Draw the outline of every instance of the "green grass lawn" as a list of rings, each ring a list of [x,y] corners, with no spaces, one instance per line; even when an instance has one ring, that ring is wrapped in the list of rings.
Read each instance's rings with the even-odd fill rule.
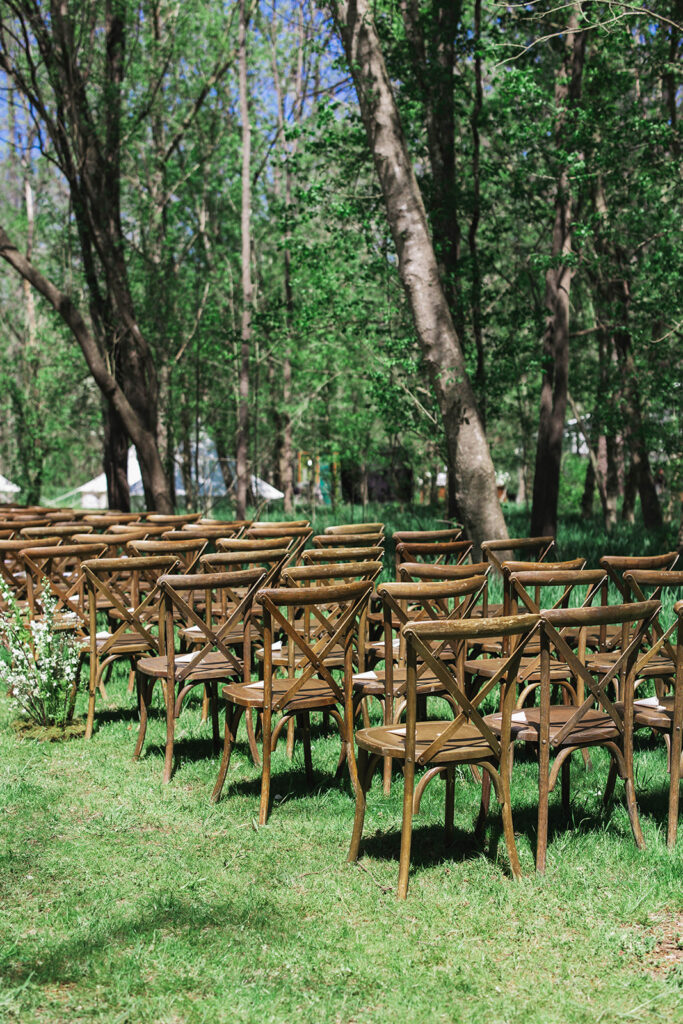
[[[513,809],[524,879],[517,884],[510,878],[494,800],[484,849],[471,835],[480,793],[468,772],[461,772],[456,789],[456,843],[446,848],[441,827],[444,783],[438,779],[428,788],[415,826],[408,902],[396,902],[402,786],[398,775],[387,799],[376,776],[369,798],[361,860],[355,866],[345,863],[355,809],[348,782],[333,784],[339,743],[333,735],[314,734],[315,790],[306,790],[300,747],[290,765],[282,746],[275,754],[272,787],[276,802],[267,827],[257,828],[259,780],[241,732],[221,804],[208,802],[218,767],[196,700],[183,710],[177,734],[178,766],[170,786],[162,786],[164,724],[160,714],[149,723],[147,751],[137,765],[131,761],[138,720],[121,672],[109,687],[109,706],[99,701],[93,740],[46,744],[17,737],[8,700],[0,696],[0,1022],[69,1022],[314,1022],[455,1021],[476,1024],[683,1021],[683,835],[674,853],[665,848],[667,782],[663,744],[641,734],[637,751],[637,785],[647,851],[636,851],[618,782],[616,803],[605,812],[600,801],[608,764],[599,751],[589,772],[578,757],[572,769],[572,819],[565,824],[553,793],[547,874],[535,876],[536,766],[520,752],[513,777]],[[561,558],[584,552],[593,566],[602,551],[667,550],[668,538],[633,538],[626,527],[611,543],[577,523],[564,526],[558,542]],[[429,528],[434,519],[414,513],[404,526]],[[510,529],[524,534],[527,525],[512,521]]]
[[[578,757],[573,768],[572,820],[566,828],[553,796],[548,871],[542,879],[533,873],[536,767],[521,755],[515,767],[513,801],[524,880],[516,884],[509,876],[494,802],[484,849],[472,840],[479,790],[467,772],[460,774],[456,795],[456,844],[446,849],[441,828],[444,783],[437,779],[428,789],[416,824],[408,902],[396,902],[402,786],[397,776],[389,798],[384,798],[377,776],[370,792],[362,857],[357,866],[345,863],[354,809],[348,783],[337,788],[331,779],[339,747],[334,736],[315,736],[316,789],[306,791],[299,747],[291,765],[280,748],[274,762],[275,805],[267,827],[256,829],[259,779],[244,742],[238,744],[221,804],[208,803],[217,767],[197,703],[188,705],[179,721],[179,764],[170,786],[161,786],[163,720],[151,721],[148,751],[137,765],[131,759],[137,721],[121,679],[109,687],[110,706],[100,703],[94,739],[48,744],[18,739],[10,725],[11,711],[4,697],[0,705],[0,783],[2,790],[0,937],[0,1021],[212,1022],[216,1021],[383,1022],[396,1020],[485,1022],[681,1021],[683,966],[677,946],[683,921],[683,838],[673,853],[665,847],[666,785],[664,747],[644,736],[637,752],[637,778],[647,851],[636,852],[621,798],[605,813],[599,800],[607,765],[599,752],[589,773]]]

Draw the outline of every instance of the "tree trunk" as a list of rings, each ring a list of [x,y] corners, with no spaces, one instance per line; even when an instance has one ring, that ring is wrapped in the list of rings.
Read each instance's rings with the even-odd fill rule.
[[[104,470],[107,482],[107,497],[109,509],[125,512],[130,512],[130,498],[128,477],[127,473],[129,438],[121,418],[114,407],[109,403],[103,402],[104,435],[103,456]]]
[[[484,539],[508,536],[497,495],[495,474],[487,441],[465,365],[462,351],[441,283],[424,207],[412,167],[376,31],[367,0],[345,0],[336,4],[336,16],[348,64],[354,81],[363,120],[384,198],[388,220],[398,257],[400,277],[410,303],[418,338],[440,409],[449,456],[455,469],[457,505],[469,535],[477,547]]]
[[[560,171],[556,193],[552,248],[553,263],[546,273],[545,303],[547,315],[542,347],[543,357],[543,372],[530,530],[531,536],[556,535],[561,461],[568,388],[570,291],[573,272],[571,266],[573,205],[568,169],[565,164]],[[555,135],[555,147],[560,150],[567,148],[566,130],[567,108],[580,99],[586,39],[586,32],[578,30],[581,3],[573,2],[566,32],[564,60],[557,72],[554,95],[558,118]]]
[[[236,514],[238,519],[245,519],[248,490],[249,371],[250,361],[252,288],[251,267],[251,128],[247,86],[247,33],[249,18],[247,0],[240,0],[238,49],[239,71],[239,101],[242,130],[241,187],[241,281],[242,299],[238,418],[236,444],[236,466],[237,488]]]

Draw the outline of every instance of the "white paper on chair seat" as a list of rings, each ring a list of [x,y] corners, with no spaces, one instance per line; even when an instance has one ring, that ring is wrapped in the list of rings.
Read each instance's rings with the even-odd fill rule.
[[[652,696],[652,697],[637,699],[634,702],[635,705],[649,708],[659,711],[666,711],[667,709],[665,706],[661,705],[657,696]]]
[[[245,688],[261,689],[265,686],[263,681],[257,681],[251,683],[245,684]]]
[[[373,670],[361,673],[357,673],[353,675],[353,680],[377,681],[379,677]]]
[[[272,643],[271,647],[271,651],[274,652],[281,651],[282,649],[282,641],[277,641]]]
[[[204,635],[204,630],[200,627],[196,625],[185,627],[184,632],[186,633],[190,633]]]
[[[96,633],[96,640],[104,640],[110,638],[113,634],[105,630]]]
[[[512,713],[511,718],[512,723],[522,724],[526,724],[528,721],[527,716],[525,711],[517,711]]]
[[[193,660],[197,656],[197,652],[174,656],[175,663],[187,664]]]
[[[406,727],[401,727],[388,730],[393,734],[400,736],[406,736]]]

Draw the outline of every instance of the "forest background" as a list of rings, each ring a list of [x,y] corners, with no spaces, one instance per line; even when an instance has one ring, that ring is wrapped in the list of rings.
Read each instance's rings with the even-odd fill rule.
[[[285,512],[293,507],[297,452],[314,453],[339,467],[332,493],[365,503],[380,475],[394,500],[435,499],[437,473],[448,466],[447,508],[481,536],[494,473],[522,503],[531,498],[531,530],[555,532],[560,484],[565,505],[600,514],[606,527],[641,514],[648,529],[681,514],[681,208],[680,117],[683,4],[673,0],[646,7],[619,2],[501,4],[482,0],[403,0],[317,5],[306,0],[240,0],[236,3],[109,0],[0,0],[0,380],[0,468],[19,483],[27,503],[54,496],[106,468],[111,506],[127,508],[126,452],[134,441],[150,509],[173,505],[173,457],[179,452],[187,505],[196,504],[196,442],[210,437],[235,488],[238,515],[246,503],[249,472],[266,478],[285,491]],[[398,186],[414,199],[418,230],[422,205],[439,280],[415,284],[395,203]],[[424,314],[436,287],[445,303],[451,358],[425,335]],[[382,153],[379,104],[395,102],[402,126]],[[493,464],[473,507],[463,507],[468,475],[487,461]],[[408,152],[411,172],[397,185],[382,174]],[[566,420],[576,440],[590,455],[582,460],[567,451]],[[462,438],[474,421],[483,427],[474,448]]]

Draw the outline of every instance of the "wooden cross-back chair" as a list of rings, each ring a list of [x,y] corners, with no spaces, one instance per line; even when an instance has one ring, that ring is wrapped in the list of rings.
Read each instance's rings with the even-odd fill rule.
[[[395,575],[398,580],[400,573],[400,566],[405,562],[428,562],[434,564],[463,564],[470,555],[472,550],[472,541],[459,539],[458,540],[430,541],[398,541],[395,548]]]
[[[156,539],[131,541],[129,545],[132,552],[138,555],[169,554],[176,556],[181,562],[184,572],[191,573],[200,557],[204,552],[208,543],[203,537],[188,537],[187,539],[173,540]]]
[[[499,802],[510,867],[515,878],[522,875],[516,847],[510,802],[511,730],[517,667],[527,641],[536,631],[540,619],[536,614],[510,617],[408,622],[404,628],[407,644],[406,725],[395,723],[362,729],[355,734],[358,747],[358,784],[353,832],[348,859],[353,862],[358,858],[365,814],[367,794],[374,773],[386,757],[396,759],[403,764],[404,789],[398,897],[405,900],[408,890],[415,793],[415,769],[425,768],[429,774],[444,774],[446,779],[446,832],[448,841],[453,839],[453,812],[456,766],[463,765],[477,767],[491,779]],[[516,641],[512,652],[483,688],[472,696],[465,687],[462,665],[466,651],[474,644],[496,635],[510,635]],[[454,719],[446,721],[418,721],[418,666],[425,663],[448,694],[456,710]],[[497,736],[487,723],[481,706],[490,693],[495,693],[502,709],[502,726]],[[483,801],[475,831],[481,836],[485,822],[485,807]],[[445,649],[453,656],[447,662],[441,654]]]
[[[94,537],[91,543],[65,544],[24,548],[20,553],[26,574],[28,612],[33,620],[42,615],[41,601],[46,580],[48,592],[56,598],[55,613],[56,625],[72,626],[81,637],[87,635],[89,622],[83,562],[103,554],[104,546]]]
[[[18,539],[14,538],[0,540],[0,575],[12,592],[20,608],[28,608],[28,578],[24,562],[21,556],[22,551],[46,546],[46,540],[48,545],[57,546],[61,544],[61,538],[54,537],[30,540],[25,538]],[[4,607],[4,603],[0,594],[0,607]]]
[[[245,540],[255,540],[288,541],[291,545],[291,560],[293,564],[297,562],[306,544],[312,535],[313,531],[310,525],[303,526],[283,526],[268,524],[258,524],[254,523],[243,534]]]
[[[683,601],[679,600],[674,604],[672,619],[668,626],[663,623],[661,613],[652,621],[652,628],[636,664],[637,683],[646,680],[655,680],[655,695],[650,697],[635,697],[634,702],[634,728],[647,728],[664,737],[667,747],[669,771],[670,775],[667,843],[671,848],[675,845],[677,833],[680,779],[683,768],[681,744],[683,729]],[[661,600],[664,590],[674,590],[674,597],[683,593],[683,570],[644,570],[626,571],[624,579],[636,601],[648,599]]]
[[[605,555],[600,558],[600,565],[608,574],[610,580],[615,586],[623,601],[629,601],[633,596],[628,583],[624,578],[626,573],[645,570],[652,571],[668,571],[674,569],[679,557],[678,551],[671,551],[660,555],[652,556],[617,556]]]
[[[197,685],[203,685],[210,700],[214,747],[219,745],[217,683],[225,678],[248,682],[250,672],[248,635],[251,603],[266,575],[261,569],[253,569],[244,571],[161,576],[159,580],[161,595],[160,634],[162,641],[158,656],[140,659],[135,667],[140,703],[140,725],[134,756],[139,758],[145,739],[149,709],[155,683],[159,679],[163,683],[166,711],[166,736],[163,781],[169,783],[173,769],[175,723],[187,694]],[[199,631],[192,650],[184,653],[175,651],[177,629],[192,625]],[[193,606],[198,593],[203,593],[202,610],[198,610]],[[236,652],[237,646],[242,646],[243,657]]]
[[[73,521],[71,522],[55,522],[37,527],[25,527],[21,529],[20,535],[28,539],[58,537],[65,540],[72,537],[76,533],[89,535],[93,533],[93,527],[80,521]]]
[[[382,546],[364,546],[354,547],[327,547],[306,549],[302,554],[302,564],[309,565],[338,564],[344,562],[375,561],[381,561],[384,550]]]
[[[606,602],[607,578],[604,570],[556,569],[550,564],[548,568],[509,573],[508,578],[509,613],[514,615],[520,612],[538,614],[543,607],[567,608],[572,600],[577,600],[582,608],[589,608],[597,600]],[[510,638],[503,636],[497,644],[492,637],[482,650],[465,662],[465,671],[475,687],[478,680],[488,677],[496,671],[500,659],[507,656],[506,644],[511,643]],[[517,704],[520,709],[539,686],[541,681],[539,648],[534,649],[533,643],[528,639],[525,656],[518,667],[518,681],[520,689]],[[562,659],[556,658],[550,669],[552,681],[562,689],[566,700],[575,704],[583,700],[583,677],[577,680],[578,692],[571,679],[571,675]],[[598,629],[597,635],[582,633],[580,642],[598,642],[605,631]],[[571,622],[564,627],[567,642],[577,643],[578,639],[571,631]],[[543,598],[548,589],[554,591],[558,596]],[[493,654],[483,660],[478,653]]]
[[[575,751],[600,746],[610,753],[611,763],[605,790],[605,803],[611,799],[617,775],[624,780],[628,813],[636,845],[644,848],[635,799],[633,759],[633,711],[635,672],[642,638],[659,610],[659,602],[651,601],[623,605],[542,610],[540,617],[540,706],[515,710],[511,724],[513,739],[536,747],[539,767],[538,813],[536,865],[538,871],[545,871],[547,855],[549,796],[561,774],[562,805],[565,815],[569,813],[570,784],[569,759]],[[591,671],[590,654],[584,636],[603,627],[618,625],[622,630],[622,641],[618,656],[606,673],[598,675]],[[585,694],[582,700],[571,704],[551,703],[552,665],[554,658],[566,665],[574,681],[574,689]],[[610,687],[620,674],[622,679],[623,712],[610,695]],[[569,644],[563,632],[578,629],[580,638],[576,652]],[[502,727],[500,714],[487,716],[487,724],[496,733]]]
[[[168,530],[167,526],[150,524],[143,521],[136,522],[131,521],[126,523],[111,523],[104,532],[99,535],[104,536],[114,536],[130,534],[133,539],[153,539],[161,537]]]
[[[385,527],[383,523],[379,522],[371,522],[369,523],[357,523],[332,525],[325,528],[324,535],[364,534],[376,534],[383,535]]]
[[[85,739],[90,738],[93,730],[97,691],[106,699],[105,676],[117,660],[126,659],[132,664],[128,692],[132,691],[136,661],[142,654],[159,651],[159,639],[154,627],[158,619],[161,593],[158,584],[159,577],[178,568],[180,560],[168,554],[136,557],[103,557],[83,562],[83,570],[87,587],[89,635],[83,646],[89,657],[89,692]],[[104,609],[109,615],[108,629],[98,629],[97,614]]]
[[[405,628],[408,622],[427,620],[453,621],[470,615],[486,590],[486,577],[482,575],[459,579],[444,579],[416,582],[385,583],[378,586],[378,596],[382,604],[383,621],[384,669],[375,668],[353,674],[354,700],[363,703],[364,723],[367,728],[370,724],[366,703],[368,697],[381,701],[384,726],[398,721],[405,704],[407,670]],[[449,699],[448,693],[423,661],[417,669],[416,690],[421,709],[426,716],[426,700],[428,696],[437,696]],[[390,793],[392,760],[388,756],[384,761],[383,782],[385,793]],[[444,657],[449,656],[445,648],[438,652]]]
[[[308,781],[312,781],[310,713],[315,710],[329,713],[338,725],[341,738],[341,750],[338,773],[347,761],[353,786],[357,783],[353,742],[351,683],[353,656],[353,637],[359,618],[372,590],[371,581],[356,581],[350,583],[326,586],[297,586],[263,589],[258,596],[264,615],[264,656],[262,680],[240,685],[232,684],[224,687],[223,694],[227,702],[223,756],[212,799],[219,799],[226,776],[240,718],[246,710],[260,711],[262,722],[262,763],[259,823],[266,824],[270,809],[271,756],[279,737],[291,718],[296,715],[302,731],[305,768]],[[291,655],[286,677],[278,679],[272,656],[272,647],[275,631],[285,636]],[[296,611],[304,608],[324,627],[313,643],[298,624],[305,620]],[[328,656],[341,645],[343,652],[343,682],[337,682],[327,664]],[[272,717],[278,713],[282,716],[274,728]]]
[[[521,556],[525,559],[536,562],[546,562],[554,550],[555,546],[555,538],[551,536],[539,536],[535,537],[494,539],[487,540],[481,543],[482,556],[488,559],[496,570],[502,573],[503,562],[510,559],[511,554],[516,560]]]
[[[314,549],[323,549],[327,548],[338,549],[358,547],[362,548],[373,546],[384,548],[384,534],[379,532],[375,533],[368,531],[359,533],[347,533],[321,534],[312,537],[312,544]]]
[[[92,525],[96,531],[102,532],[115,526],[124,525],[134,522],[138,522],[142,520],[142,513],[127,513],[111,511],[110,512],[92,513],[88,514],[83,517],[83,522]]]
[[[184,524],[196,522],[201,519],[201,512],[195,512],[193,513],[176,514],[156,513],[147,513],[144,520],[149,523],[165,525],[167,529],[180,527]]]

